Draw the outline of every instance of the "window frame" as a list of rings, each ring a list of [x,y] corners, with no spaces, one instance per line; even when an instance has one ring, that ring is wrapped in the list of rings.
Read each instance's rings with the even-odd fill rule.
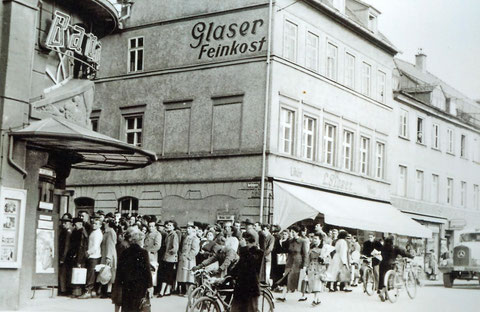
[[[440,145],[440,128],[439,124],[435,123],[432,123],[432,148],[436,150],[440,150],[441,146]]]
[[[290,20],[285,18],[284,23],[283,44],[283,57],[288,60],[293,62],[297,62],[297,58],[298,34],[298,25]],[[289,38],[287,38],[287,25],[289,25],[293,26],[294,32],[293,41],[293,57],[289,58],[287,54],[287,43]]]
[[[416,169],[415,174],[415,198],[418,200],[424,200],[425,198],[425,174],[423,170]],[[420,181],[419,182],[419,177],[421,177]]]
[[[324,163],[331,166],[335,166],[336,164],[336,151],[337,145],[336,141],[337,137],[337,132],[338,126],[333,123],[326,121],[324,122],[323,131],[323,140],[322,138],[323,144],[323,159],[322,159]],[[332,130],[333,137],[328,137],[329,131],[327,131],[327,127],[333,127],[333,132]],[[329,142],[331,142],[332,149],[330,152],[327,146]],[[332,163],[328,162],[328,158],[329,154],[331,157],[331,162]]]
[[[352,131],[348,129],[343,129],[342,144],[342,165],[344,170],[352,172],[354,171],[354,159],[355,135],[354,131]],[[347,145],[346,141],[346,137],[347,133],[351,135],[351,140],[349,144]],[[348,160],[349,167],[345,166],[347,165],[347,150],[349,147]]]
[[[416,129],[416,143],[423,145],[426,145],[425,140],[425,118],[421,116],[417,116]],[[421,135],[421,136],[418,135],[422,134]],[[420,125],[419,123],[420,121]]]
[[[356,56],[351,53],[347,51],[345,53],[345,65],[344,82],[346,87],[353,89],[355,89],[355,83],[356,63]],[[347,76],[347,72],[349,72],[349,68],[352,72],[351,77],[351,84],[348,83]],[[349,65],[349,58],[353,60],[353,66],[350,69]]]
[[[478,184],[474,184],[473,187],[473,206],[474,210],[480,210],[480,191],[479,186]]]
[[[380,141],[376,141],[375,148],[375,178],[384,180],[385,178],[385,164],[386,150],[386,146],[385,142]],[[379,150],[384,150],[383,151],[382,154],[379,154]],[[381,156],[380,166],[378,160],[379,160],[379,156]],[[381,170],[381,174],[379,176],[379,169]],[[379,146],[383,146],[383,148],[379,149]]]
[[[378,70],[377,77],[377,93],[378,101],[385,104],[386,102],[386,94],[387,90],[386,88],[387,80],[386,73],[380,70]],[[383,76],[383,86],[384,87],[380,88],[382,86],[381,82]]]
[[[311,161],[314,161],[316,157],[316,144],[317,122],[317,118],[315,118],[308,114],[303,114],[302,123],[302,154],[301,152],[302,157]],[[307,149],[309,148],[306,143],[307,142],[306,138],[309,134],[310,135],[312,144],[311,145],[311,157],[307,157]],[[313,127],[312,131],[305,128],[305,124],[307,120],[312,120]]]
[[[455,155],[455,134],[453,129],[449,128],[447,128],[447,153],[452,154],[450,155]]]
[[[452,205],[453,207],[454,191],[454,182],[453,178],[447,177],[447,183],[446,196],[447,194],[446,203],[448,205]],[[450,183],[451,181],[451,185]]]
[[[467,156],[468,149],[467,151],[467,135],[463,133],[461,133],[460,138],[460,157],[465,159],[469,158]]]
[[[127,59],[127,73],[133,73],[142,72],[144,71],[145,53],[145,40],[144,36],[138,36],[134,37],[131,37],[126,40],[128,40]],[[135,52],[135,69],[131,71],[131,52]],[[140,51],[142,55],[141,69],[138,69],[138,55]],[[134,48],[132,48],[131,44],[132,40],[135,40],[136,44]],[[140,48],[138,43],[139,39],[142,39],[142,45]]]
[[[465,208],[467,208],[467,188],[468,186],[466,181],[461,181],[460,184],[460,207]]]
[[[361,93],[367,97],[371,97],[372,81],[372,66],[368,63],[364,61],[362,63],[362,80],[361,89],[362,87]],[[368,74],[367,76],[366,69],[368,69]]]
[[[305,46],[305,67],[316,72],[318,72],[319,64],[319,43],[320,37],[316,34],[313,32],[309,30],[306,31]],[[308,62],[309,58],[309,50],[312,46],[308,44],[308,40],[310,35],[316,38],[316,43],[314,49],[314,56],[315,54],[314,62],[314,66],[309,66]]]
[[[359,163],[359,173],[366,176],[370,176],[370,170],[371,164],[370,160],[371,148],[371,138],[363,135],[360,135],[360,139],[359,141],[360,145],[359,154],[360,152]],[[367,143],[366,149],[364,148],[363,141],[366,139]],[[364,159],[364,154],[365,156],[365,162],[363,161]],[[365,169],[365,172],[362,170]]]
[[[338,45],[333,42],[329,40],[327,40],[326,53],[326,68],[325,76],[330,79],[334,81],[338,81]],[[331,57],[330,52],[330,47],[334,47],[335,54],[334,58]],[[330,72],[330,68],[329,63],[330,65],[330,59],[333,59],[333,68],[331,74]]]
[[[404,165],[399,165],[399,172],[398,187],[397,192],[398,196],[407,197],[408,189],[408,167]],[[401,183],[401,178],[403,175],[403,183]],[[404,171],[404,173],[402,176],[402,171]]]
[[[400,109],[400,123],[399,132],[400,130],[399,136],[403,138],[408,139],[409,131],[409,111],[404,109]],[[405,131],[405,133],[402,132]]]
[[[284,154],[294,156],[295,154],[295,139],[296,133],[295,129],[296,125],[296,110],[293,109],[285,106],[281,106],[280,109],[280,152]],[[286,140],[284,134],[285,136],[285,128],[289,128],[290,130],[290,135],[291,135],[289,144],[290,152],[285,151],[285,142]],[[287,127],[285,126],[289,124],[283,121],[283,113],[284,111],[292,114],[291,122],[291,126]]]
[[[440,178],[438,174],[432,173],[431,193],[431,201],[434,203],[439,203],[440,187],[439,189],[440,182]],[[436,183],[434,183],[435,179],[436,177]],[[435,190],[435,193],[432,191]],[[437,196],[434,196],[435,195]]]
[[[125,122],[124,129],[125,142],[132,145],[138,147],[142,147],[143,145],[143,139],[144,119],[144,115],[142,114],[130,114],[126,115],[123,115],[124,121]],[[133,143],[129,143],[128,140],[128,135],[133,132],[134,141]],[[127,122],[131,119],[135,120],[134,121],[134,127],[133,129],[129,129],[129,122]],[[141,128],[138,128],[138,119],[141,118]],[[138,140],[139,135],[140,136],[140,140]]]

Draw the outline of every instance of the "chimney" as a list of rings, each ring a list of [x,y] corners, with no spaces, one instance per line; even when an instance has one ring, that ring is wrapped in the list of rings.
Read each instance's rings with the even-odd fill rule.
[[[416,62],[415,67],[425,74],[426,71],[426,61],[427,55],[423,52],[424,51],[420,48],[415,56],[416,60],[415,60]]]

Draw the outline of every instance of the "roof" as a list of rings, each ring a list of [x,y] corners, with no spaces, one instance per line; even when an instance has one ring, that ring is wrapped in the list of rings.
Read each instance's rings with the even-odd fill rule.
[[[21,140],[27,141],[30,146],[38,147],[59,153],[60,155],[64,156],[65,160],[71,162],[72,168],[83,169],[108,170],[117,170],[134,169],[144,167],[150,164],[156,160],[156,154],[85,128],[59,117],[52,117],[34,122],[23,129],[11,132],[10,135]]]

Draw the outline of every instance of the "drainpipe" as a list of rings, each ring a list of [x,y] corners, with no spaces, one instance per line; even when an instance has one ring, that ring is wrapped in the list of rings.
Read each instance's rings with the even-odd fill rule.
[[[8,163],[23,175],[23,179],[24,178],[27,176],[27,172],[19,165],[14,161],[13,156],[13,148],[14,140],[13,136],[9,136],[8,158]]]
[[[271,60],[270,56],[271,52],[272,28],[273,18],[272,14],[273,6],[273,0],[269,0],[269,22],[267,39],[268,41],[266,66],[267,64],[266,73],[266,83],[265,96],[264,115],[265,113],[264,122],[264,132],[262,154],[262,169],[261,182],[260,205],[260,212],[259,221],[263,224],[264,199],[264,195],[266,168],[266,157],[267,139],[268,119],[268,115],[270,96],[270,70]]]

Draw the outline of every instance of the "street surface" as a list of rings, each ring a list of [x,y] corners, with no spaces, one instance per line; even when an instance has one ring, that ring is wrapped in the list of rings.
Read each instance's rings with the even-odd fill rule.
[[[317,311],[351,311],[360,312],[364,311],[373,312],[379,311],[406,312],[425,312],[429,311],[440,312],[475,312],[479,312],[480,286],[478,281],[465,282],[457,281],[452,289],[445,289],[438,280],[436,283],[429,282],[423,287],[417,289],[417,296],[413,301],[409,298],[405,291],[401,292],[400,296],[397,302],[393,304],[389,302],[382,303],[376,295],[370,297],[361,292],[360,287],[356,287],[352,293],[337,292],[333,293],[322,293],[321,298],[322,303],[316,307],[311,306],[312,297],[310,294],[307,302],[296,302],[301,295],[298,293],[288,294],[286,303],[275,302],[275,312]],[[37,292],[35,299],[29,301],[28,306],[20,311],[39,311],[92,312],[115,311],[110,299],[88,299],[82,300],[63,297],[48,298],[50,291],[43,290]],[[186,298],[175,296],[160,298],[153,298],[152,303],[152,312],[168,312],[185,311]]]

